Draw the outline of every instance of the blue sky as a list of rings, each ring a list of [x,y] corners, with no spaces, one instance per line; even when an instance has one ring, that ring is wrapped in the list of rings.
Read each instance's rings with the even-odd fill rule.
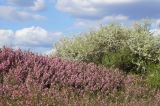
[[[156,25],[160,23],[160,0],[0,0],[0,46],[1,48],[4,44],[13,48],[21,48],[27,50],[29,49],[36,52],[44,53],[51,50],[56,41],[61,38],[65,36],[69,36],[75,33],[86,31],[92,28],[98,27],[101,24],[107,24],[114,21],[121,23],[125,25],[128,25],[133,22],[144,18],[148,18],[152,20]]]

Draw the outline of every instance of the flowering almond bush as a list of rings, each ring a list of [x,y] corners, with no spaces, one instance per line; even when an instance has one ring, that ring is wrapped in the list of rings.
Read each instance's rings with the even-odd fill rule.
[[[15,51],[9,48],[3,48],[1,49],[0,50],[0,80],[1,78],[0,87],[0,94],[4,96],[12,96],[13,98],[18,96],[24,96],[35,89],[35,88],[41,90],[45,89],[49,89],[51,86],[58,85],[62,87],[70,87],[76,89],[74,90],[84,91],[99,92],[108,93],[114,90],[116,90],[122,87],[124,80],[123,82],[124,77],[122,73],[120,71],[111,69],[107,69],[101,66],[98,66],[92,63],[87,64],[87,63],[62,60],[63,59],[57,57],[53,58],[50,58],[46,56],[42,56],[34,54],[30,52],[24,52],[19,49],[20,50],[15,50]]]

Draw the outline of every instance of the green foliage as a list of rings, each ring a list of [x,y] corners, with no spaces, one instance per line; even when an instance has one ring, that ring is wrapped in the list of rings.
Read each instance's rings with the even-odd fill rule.
[[[154,35],[149,31],[150,29],[150,24],[147,20],[142,22],[137,23],[131,27],[126,27],[119,25],[115,24],[111,24],[107,26],[103,27],[101,27],[98,31],[94,31],[77,36],[71,39],[66,38],[57,43],[56,47],[57,53],[57,55],[66,59],[72,60],[76,60],[88,62],[93,62],[98,64],[102,64],[106,66],[109,66],[121,68],[124,70],[131,70],[137,73],[146,72],[147,68],[145,67],[149,64],[159,64],[160,62],[160,38],[151,35]]]
[[[160,65],[156,65],[152,64],[153,65],[150,65],[147,67],[149,71],[150,70],[148,73],[147,78],[147,80],[146,80],[149,85],[154,88],[160,88]]]
[[[118,67],[125,70],[126,71],[131,69],[131,67],[132,69],[134,65],[131,63],[132,58],[131,55],[128,54],[131,54],[130,50],[126,48],[123,48],[121,49],[120,50],[116,52],[112,52],[108,53],[104,56],[102,64],[103,64],[108,67]]]

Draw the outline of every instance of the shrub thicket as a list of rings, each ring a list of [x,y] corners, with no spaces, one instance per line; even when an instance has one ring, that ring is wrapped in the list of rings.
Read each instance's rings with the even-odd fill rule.
[[[121,68],[128,71],[132,70],[137,73],[146,71],[149,64],[154,64],[156,65],[160,63],[160,40],[157,36],[153,36],[153,35],[150,31],[149,24],[146,20],[146,22],[136,24],[131,27],[125,27],[120,25],[114,24],[109,25],[101,28],[97,31],[92,32],[83,34],[84,35],[74,37],[73,39],[64,39],[57,43],[56,47],[57,53],[57,55],[66,59],[72,60],[76,60],[88,62],[93,62],[98,64],[102,64],[106,66],[112,66],[116,67]]]

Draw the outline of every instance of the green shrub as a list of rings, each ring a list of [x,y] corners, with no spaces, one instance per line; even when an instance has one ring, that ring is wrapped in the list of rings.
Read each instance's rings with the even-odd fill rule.
[[[125,70],[126,71],[131,69],[132,67],[133,69],[134,64],[131,63],[132,58],[131,55],[128,54],[131,54],[130,50],[126,48],[124,48],[120,49],[120,50],[116,52],[112,52],[108,53],[104,56],[102,64],[108,67],[118,67]]]
[[[98,64],[102,64],[106,66],[111,66],[121,68],[124,70],[130,71],[131,70],[137,73],[144,72],[146,72],[147,68],[145,67],[149,64],[159,64],[160,62],[160,39],[157,37],[152,36],[153,34],[149,32],[149,27],[150,23],[146,22],[138,23],[131,27],[125,27],[120,25],[114,24],[109,25],[104,27],[102,27],[97,31],[93,31],[89,33],[85,33],[79,36],[77,36],[71,39],[66,38],[62,40],[56,44],[57,55],[66,59],[72,60],[76,60],[88,62],[93,62]]]
[[[152,64],[153,65],[150,65],[147,67],[149,71],[150,70],[148,73],[147,78],[147,80],[146,80],[149,85],[154,88],[160,88],[160,65],[156,65]]]

